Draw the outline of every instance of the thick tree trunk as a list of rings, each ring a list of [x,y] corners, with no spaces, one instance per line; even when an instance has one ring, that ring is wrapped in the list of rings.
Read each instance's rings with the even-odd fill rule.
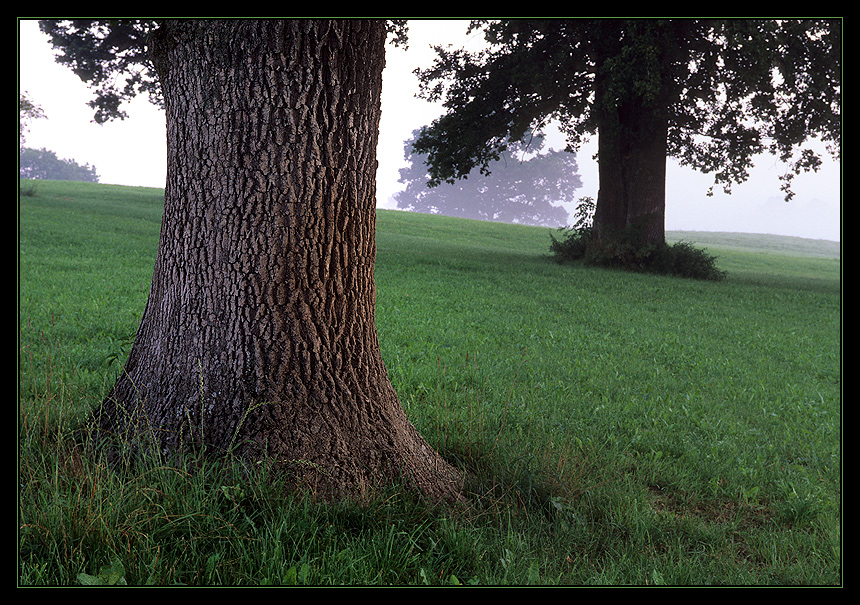
[[[621,236],[628,242],[640,247],[665,244],[665,191],[667,140],[672,79],[666,75],[672,53],[671,40],[664,35],[663,30],[647,21],[619,22],[610,20],[602,23],[595,80],[595,108],[598,130],[599,189],[594,219],[594,234],[597,244]],[[636,29],[639,33],[631,35],[629,29]]]
[[[375,174],[385,36],[385,23],[365,20],[231,21],[167,23],[154,39],[153,55],[166,99],[168,166],[163,224],[150,295],[125,371],[96,415],[100,428],[135,446],[153,444],[165,455],[201,446],[211,453],[235,452],[276,463],[300,484],[325,497],[355,497],[389,481],[401,481],[431,498],[456,498],[459,475],[430,448],[405,417],[381,359],[375,326]]]
[[[667,132],[667,120],[656,110],[638,105],[632,107],[628,104],[602,119],[598,135],[599,190],[594,219],[595,237],[600,241],[622,233],[640,246],[665,243],[665,195]]]

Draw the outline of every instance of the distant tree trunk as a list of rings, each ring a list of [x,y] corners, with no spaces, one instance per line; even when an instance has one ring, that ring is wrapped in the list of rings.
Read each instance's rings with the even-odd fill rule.
[[[166,101],[168,164],[163,223],[149,299],[124,372],[94,417],[100,430],[134,446],[156,445],[164,455],[205,446],[207,452],[222,453],[232,448],[243,455],[273,461],[300,485],[328,498],[357,497],[389,481],[400,481],[434,499],[456,498],[460,477],[423,439],[406,418],[382,363],[375,325],[375,175],[385,37],[385,23],[371,20],[191,21],[167,22],[153,39],[153,55]]]

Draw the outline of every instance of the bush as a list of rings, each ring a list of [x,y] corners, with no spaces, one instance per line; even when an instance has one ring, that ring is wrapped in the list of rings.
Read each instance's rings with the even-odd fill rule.
[[[34,197],[37,192],[37,185],[35,180],[25,179],[19,179],[19,194],[28,197]]]
[[[559,228],[559,232],[564,234],[562,240],[557,239],[550,233],[551,243],[550,248],[552,252],[560,262],[579,260],[586,256],[589,243],[592,238],[592,226],[595,203],[592,197],[580,198],[574,216],[575,220],[573,228]]]
[[[590,229],[584,231],[563,228],[558,231],[564,234],[562,239],[557,239],[550,233],[551,242],[550,247],[551,252],[555,255],[556,260],[560,262],[581,260],[585,257],[588,249],[588,245],[592,237]]]
[[[716,268],[716,258],[708,254],[703,250],[695,247],[689,242],[680,241],[672,245],[663,247],[653,256],[650,270],[656,273],[666,274],[698,279],[720,281],[726,276],[726,272]]]
[[[716,267],[716,258],[686,242],[641,245],[637,231],[634,227],[605,238],[598,244],[594,241],[592,221],[594,204],[591,198],[583,198],[577,210],[577,220],[574,227],[558,230],[563,234],[560,239],[550,234],[551,241],[550,250],[558,262],[582,261],[586,265],[618,268],[631,271],[670,275],[703,280],[721,280],[727,274]]]

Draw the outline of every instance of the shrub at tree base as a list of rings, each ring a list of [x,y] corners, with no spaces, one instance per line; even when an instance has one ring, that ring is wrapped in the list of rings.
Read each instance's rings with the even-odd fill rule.
[[[727,274],[716,267],[716,258],[695,247],[691,243],[682,241],[674,244],[652,244],[644,246],[639,245],[637,234],[631,229],[608,236],[603,236],[599,242],[594,238],[591,226],[559,230],[565,234],[560,240],[551,234],[551,251],[558,262],[582,261],[586,265],[618,268],[631,271],[670,275],[703,280],[721,280]]]

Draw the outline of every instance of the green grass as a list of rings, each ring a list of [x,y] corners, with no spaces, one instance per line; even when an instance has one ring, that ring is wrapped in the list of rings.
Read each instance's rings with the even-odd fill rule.
[[[322,505],[283,495],[265,476],[243,475],[241,469],[204,467],[202,474],[154,463],[138,476],[118,476],[74,450],[68,436],[81,417],[105,395],[125,358],[145,304],[158,240],[162,191],[67,182],[39,182],[34,195],[19,200],[19,585],[60,585],[102,582],[202,585],[576,584],[581,585],[837,585],[842,583],[841,426],[841,272],[838,246],[807,240],[735,234],[673,233],[668,237],[704,245],[728,274],[723,282],[705,282],[556,264],[549,259],[549,230],[389,211],[378,211],[377,326],[389,375],[413,424],[448,458],[472,472],[469,515],[453,515],[420,505],[394,490],[363,506]]]

